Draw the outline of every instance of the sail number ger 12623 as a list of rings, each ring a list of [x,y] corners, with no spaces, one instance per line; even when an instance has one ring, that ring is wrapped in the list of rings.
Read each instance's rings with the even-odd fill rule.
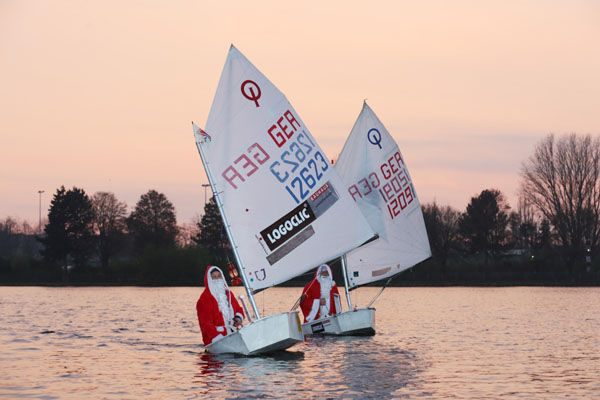
[[[329,164],[305,131],[296,135],[294,139],[288,141],[286,150],[282,152],[279,160],[275,160],[270,166],[270,170],[275,178],[283,185],[287,191],[297,204],[306,199],[310,192],[322,179],[325,171],[329,168]]]

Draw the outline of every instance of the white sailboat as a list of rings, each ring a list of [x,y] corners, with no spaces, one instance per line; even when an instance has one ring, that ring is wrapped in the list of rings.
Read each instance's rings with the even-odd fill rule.
[[[359,115],[336,163],[335,168],[345,184],[349,193],[379,237],[342,256],[342,267],[348,305],[348,310],[335,316],[303,324],[303,333],[310,334],[353,335],[371,335],[375,333],[375,309],[370,307],[378,295],[369,304],[366,308],[353,309],[349,291],[363,285],[392,277],[426,259],[432,256],[420,204],[403,156],[393,138],[365,101]]]
[[[236,262],[254,314],[252,322],[239,330],[207,346],[207,351],[214,353],[236,353],[250,355],[285,349],[304,340],[297,311],[261,317],[253,297],[254,292],[286,281],[311,269],[320,263],[339,256],[360,245],[375,234],[347,191],[346,187],[286,97],[244,56],[235,47],[231,46],[210,111],[205,132],[194,124],[194,132],[198,149],[227,231]]]

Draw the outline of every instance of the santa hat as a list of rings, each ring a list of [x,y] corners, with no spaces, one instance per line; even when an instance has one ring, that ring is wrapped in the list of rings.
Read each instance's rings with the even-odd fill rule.
[[[333,280],[332,271],[329,265],[324,263],[319,266],[316,271],[316,278],[319,282],[320,283],[324,281],[325,280],[330,281],[332,285],[334,284]],[[324,277],[320,275],[323,270],[327,270],[327,271],[329,275],[326,277]]]
[[[222,282],[227,292],[229,290],[228,286],[224,278],[224,276],[223,272],[219,267],[215,266],[209,266],[206,273],[205,278],[205,283],[208,288],[213,296],[214,298],[215,289],[215,285],[218,284],[222,284],[220,283],[214,282],[214,281],[211,277],[211,273],[214,271],[219,271],[221,274],[222,280],[221,278]]]

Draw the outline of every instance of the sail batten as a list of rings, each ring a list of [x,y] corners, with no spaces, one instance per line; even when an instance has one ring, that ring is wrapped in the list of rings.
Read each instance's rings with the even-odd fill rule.
[[[284,95],[238,50],[232,46],[227,57],[205,128],[211,140],[201,143],[207,167],[211,169],[215,188],[219,193],[222,208],[230,225],[229,229],[237,247],[241,272],[251,291],[256,291],[284,282],[313,268],[318,264],[339,256],[356,247],[374,235],[370,226],[346,190],[339,176],[298,114]]]
[[[348,188],[348,192],[359,207],[379,237],[346,254],[346,267],[350,289],[366,284],[394,276],[431,256],[431,252],[419,200],[403,156],[396,142],[379,119],[365,101],[361,111],[344,146],[336,164],[336,170]]]

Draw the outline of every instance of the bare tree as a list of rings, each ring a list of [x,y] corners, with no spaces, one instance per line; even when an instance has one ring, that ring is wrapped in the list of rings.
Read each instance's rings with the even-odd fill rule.
[[[5,220],[0,220],[0,256],[8,256],[17,254],[35,257],[39,255],[39,243],[35,238],[35,234],[37,230],[37,226],[33,227],[28,221],[8,216]]]
[[[587,240],[593,248],[597,246],[599,234],[600,195],[600,139],[586,135],[580,136],[574,133],[555,140],[554,134],[550,134],[537,145],[533,155],[522,164],[521,174],[523,182],[521,187],[523,199],[532,205],[552,224],[561,242],[565,260],[571,269],[578,257],[583,255],[584,244]]]
[[[16,218],[9,216],[4,219],[4,221],[0,221],[0,230],[8,235],[19,233],[19,229],[18,226],[19,224]]]
[[[31,235],[35,234],[37,227],[33,227],[28,221],[24,220],[21,223],[21,227],[20,229],[21,233],[25,234],[26,235]]]
[[[509,218],[511,229],[511,233],[513,237],[513,246],[523,249],[532,249],[535,244],[538,225],[534,208],[520,195],[516,212],[511,213]]]
[[[110,258],[120,250],[123,242],[122,237],[126,228],[127,205],[123,202],[119,202],[113,193],[107,192],[96,192],[92,198],[92,202],[95,213],[95,218],[94,225],[98,240],[100,259],[103,268],[106,272]]]
[[[7,256],[12,254],[14,245],[14,238],[17,232],[18,226],[17,220],[10,216],[3,219],[5,220],[0,220],[0,256]]]
[[[8,216],[4,220],[0,220],[0,230],[7,233],[16,234],[32,235],[36,233],[37,226],[32,226],[27,220],[23,220],[14,217]]]
[[[178,227],[178,233],[176,238],[176,242],[179,247],[183,248],[195,246],[195,243],[193,239],[195,237],[199,234],[199,228],[198,226],[201,220],[199,215],[197,215],[188,223],[184,223]]]

